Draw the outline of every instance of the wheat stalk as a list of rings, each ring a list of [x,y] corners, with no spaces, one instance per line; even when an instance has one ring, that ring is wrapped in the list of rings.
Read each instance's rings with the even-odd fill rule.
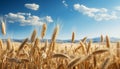
[[[51,42],[48,49],[47,53],[49,54],[52,49],[54,49],[53,46],[55,42],[59,29],[59,25],[58,24],[55,28],[53,33],[52,36]]]
[[[54,41],[51,47],[51,48],[52,53],[55,49],[56,42]]]
[[[92,45],[92,40],[90,40],[88,44],[87,53],[89,53],[90,48]]]
[[[58,54],[55,54],[51,57],[56,58],[61,57],[62,58],[66,58],[70,59],[70,57],[68,55],[60,53],[56,53]]]
[[[18,51],[22,50],[24,46],[28,40],[28,38],[26,38],[22,43],[19,48]]]
[[[94,55],[100,54],[110,51],[107,49],[100,49],[102,50],[97,50],[92,53]]]
[[[45,22],[42,27],[41,36],[42,40],[45,35],[47,27],[47,26]]]
[[[74,31],[73,33],[72,31],[72,41],[71,39],[72,43],[74,43],[75,35]]]
[[[104,42],[104,38],[102,34],[101,37],[101,43]]]
[[[75,66],[76,64],[77,66],[76,62],[77,63],[80,61],[81,57],[77,57],[73,59],[69,62],[67,67],[69,68],[67,69],[69,69]]]
[[[51,41],[52,39],[53,43],[56,39],[59,29],[59,25],[57,25],[54,30],[52,37]]]
[[[4,21],[2,19],[1,24],[2,22],[2,26],[1,29],[2,27],[1,31],[2,29],[2,34],[5,35],[6,35],[6,26]]]
[[[84,44],[87,39],[87,37],[85,37],[81,40]]]
[[[1,38],[0,41],[0,49],[3,49],[3,42]]]
[[[102,64],[101,69],[107,69],[110,59],[111,58],[107,58]]]
[[[117,57],[120,57],[120,50],[119,52],[120,48],[120,43],[118,41],[117,43]]]
[[[35,48],[40,48],[38,47],[39,45],[39,38],[36,38],[34,45]]]
[[[46,51],[47,46],[48,48],[48,40],[46,40],[44,47],[41,48],[41,51],[42,49],[45,53]]]
[[[11,50],[11,41],[9,37],[7,40],[7,50]]]
[[[67,69],[69,69],[75,66],[76,65],[81,63],[85,61],[90,59],[92,55],[91,54],[86,56],[80,57],[75,58],[69,62],[67,67],[69,68]]]
[[[83,53],[86,54],[87,54],[87,51],[85,46],[83,42],[81,41],[80,40],[80,44],[82,47]]]
[[[73,51],[77,52],[77,50],[79,50],[82,46],[81,45],[79,46]]]
[[[108,36],[106,36],[106,45],[108,49],[110,46],[110,40]]]
[[[8,58],[8,61],[11,62],[21,63],[21,61],[19,59],[15,58]]]
[[[97,64],[97,60],[95,55],[93,56],[94,68],[95,68]]]
[[[34,41],[37,34],[37,32],[35,28],[31,36],[31,42],[33,42]]]

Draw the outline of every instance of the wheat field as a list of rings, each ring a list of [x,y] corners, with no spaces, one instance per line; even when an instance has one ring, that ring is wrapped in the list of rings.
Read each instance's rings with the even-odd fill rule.
[[[71,43],[58,43],[56,42],[57,36],[59,32],[59,25],[57,25],[53,31],[53,34],[51,38],[51,40],[49,43],[46,39],[45,43],[40,41],[43,40],[46,34],[47,26],[46,24],[43,24],[41,31],[42,30],[40,37],[36,36],[38,32],[35,28],[33,31],[33,33],[31,33],[31,38],[26,38],[21,42],[23,43],[18,42],[14,42],[9,38],[8,37],[7,41],[2,41],[4,40],[0,39],[0,69],[120,69],[120,42],[112,43],[110,40],[109,36],[106,36],[104,39],[103,35],[100,36],[101,40],[101,41],[97,43],[93,43],[92,40],[86,42],[87,38],[87,37],[82,38],[79,43],[74,43],[75,39],[75,32],[72,33],[71,39]],[[2,21],[1,27],[1,31],[4,36],[6,35],[6,27],[4,21]]]

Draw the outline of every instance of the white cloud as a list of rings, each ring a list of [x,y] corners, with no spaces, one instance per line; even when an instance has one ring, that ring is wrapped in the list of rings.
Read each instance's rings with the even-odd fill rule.
[[[68,5],[65,0],[62,1],[62,2],[65,7],[68,7]]]
[[[53,18],[52,20],[51,16],[46,16],[46,21],[49,22],[53,22]]]
[[[39,9],[39,5],[34,3],[30,4],[28,3],[24,5],[26,6],[25,7],[32,10],[38,10]]]
[[[6,17],[8,22],[12,23],[16,23],[17,22],[21,24],[22,25],[41,25],[46,22],[51,23],[49,22],[53,22],[53,18],[52,20],[51,16],[46,16],[46,18],[44,17],[40,17],[33,15],[30,14],[32,13],[24,13],[18,12],[20,13],[7,13],[9,14],[5,15]]]
[[[18,13],[16,14],[12,13],[8,13],[10,14],[4,16],[8,17],[6,18],[10,20],[8,21],[12,23],[17,22],[24,21],[25,19],[26,18],[22,15]]]
[[[114,13],[109,14],[105,13],[101,13],[103,14],[98,14],[94,16],[95,20],[100,21],[105,20],[109,20],[118,19],[118,16]]]
[[[113,12],[111,13],[108,12],[108,9],[104,8],[90,8],[83,5],[78,4],[74,4],[74,9],[79,12],[83,14],[88,16],[89,17],[93,18],[98,21],[107,20],[111,20],[118,19],[118,18],[117,14]]]
[[[120,11],[120,6],[118,6],[114,8],[117,10]]]

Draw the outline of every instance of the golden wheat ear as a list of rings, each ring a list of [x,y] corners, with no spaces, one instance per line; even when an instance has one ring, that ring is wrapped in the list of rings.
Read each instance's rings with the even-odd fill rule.
[[[37,32],[35,28],[31,36],[31,42],[35,41],[35,36],[36,38]]]
[[[100,54],[104,53],[109,51],[109,49],[100,49],[102,50],[97,50],[92,53],[93,55]]]
[[[71,42],[74,43],[75,35],[74,31],[73,33],[72,31],[72,38]]]
[[[40,42],[39,38],[36,38],[35,40],[34,47],[40,48],[39,47],[39,40]]]
[[[86,42],[87,38],[88,37],[85,37],[81,40],[84,44]]]
[[[73,67],[80,61],[81,57],[77,57],[73,59],[69,62],[67,68],[68,66],[68,69],[72,68]]]
[[[3,49],[3,42],[1,38],[0,41],[0,49]]]
[[[7,40],[7,50],[11,50],[12,46],[11,48],[11,41],[9,37]]]
[[[88,44],[87,51],[88,54],[92,45],[92,40],[90,40]]]
[[[78,57],[77,57],[73,59],[69,62],[67,68],[68,66],[68,69],[75,67],[74,66],[83,62],[90,59],[92,55],[88,55],[86,56],[80,57],[82,56]]]
[[[42,40],[43,38],[44,37],[46,33],[47,27],[46,23],[44,23],[42,27],[41,36]]]
[[[51,56],[54,58],[58,58],[58,57],[62,58],[66,58],[70,59],[70,57],[68,55],[60,53],[58,53]]]
[[[52,37],[51,41],[52,40],[54,42],[55,42],[57,35],[59,31],[59,25],[57,25],[54,30]]]
[[[86,54],[87,54],[87,50],[84,43],[81,41],[80,40],[80,44],[82,47],[83,53]]]
[[[4,21],[2,19],[1,24],[1,30],[3,35],[6,35],[6,26]]]
[[[28,40],[28,38],[26,38],[20,46],[18,50],[19,52],[22,48],[23,49],[24,46]]]
[[[110,48],[110,39],[106,34],[106,44],[107,48]]]

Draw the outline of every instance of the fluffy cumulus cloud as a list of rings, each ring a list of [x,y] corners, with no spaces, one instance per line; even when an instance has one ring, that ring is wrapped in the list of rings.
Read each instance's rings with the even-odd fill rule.
[[[53,22],[53,18],[52,20],[51,16],[46,16],[47,23],[48,22]]]
[[[4,16],[6,17],[8,22],[12,23],[16,23],[17,22],[21,24],[22,25],[41,25],[46,22],[49,23],[53,22],[53,19],[50,17],[52,16],[40,17],[33,15],[30,14],[32,13],[22,13],[18,12],[20,13],[9,13]]]
[[[104,8],[90,8],[83,5],[78,4],[74,4],[74,9],[79,12],[83,14],[88,16],[89,17],[93,18],[98,21],[107,20],[113,20],[118,19],[118,17],[116,13],[114,12],[108,13],[108,9]]]
[[[68,7],[68,5],[65,0],[62,1],[62,2],[65,7]]]
[[[39,5],[34,3],[30,4],[31,3],[27,3],[26,5],[25,3],[25,7],[32,10],[38,10],[39,9]]]

